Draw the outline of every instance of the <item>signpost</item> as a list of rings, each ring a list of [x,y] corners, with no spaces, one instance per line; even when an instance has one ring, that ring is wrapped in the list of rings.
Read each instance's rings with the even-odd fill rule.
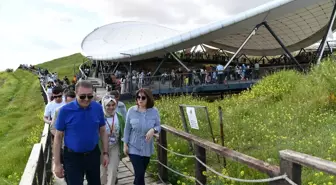
[[[179,104],[181,118],[185,132],[190,133],[189,130],[189,126],[188,128],[186,117],[184,111],[184,107],[186,108],[186,112],[188,117],[188,119],[190,126],[191,129],[200,130],[200,129],[202,125],[199,125],[196,113],[196,109],[203,109],[205,114],[206,114],[205,118],[208,123],[208,127],[214,144],[215,143],[216,143],[210,119],[208,110],[206,106],[188,105],[181,104],[180,106]],[[189,142],[191,151],[193,151],[193,147],[191,142]],[[219,156],[217,154],[218,161],[220,162]],[[201,130],[202,132],[206,132],[205,130]]]
[[[197,119],[195,109],[194,107],[186,107],[186,110],[188,117],[191,128],[199,130],[198,122]]]

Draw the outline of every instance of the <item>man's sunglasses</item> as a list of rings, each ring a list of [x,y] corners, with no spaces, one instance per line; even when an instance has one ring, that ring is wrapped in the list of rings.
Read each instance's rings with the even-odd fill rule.
[[[89,100],[93,98],[95,96],[91,95],[79,95],[79,97],[81,100],[85,100],[83,99],[88,98]]]
[[[62,98],[63,95],[54,95],[53,98]]]
[[[137,96],[137,99],[140,100],[140,99],[144,101],[145,100],[148,98],[145,96]]]

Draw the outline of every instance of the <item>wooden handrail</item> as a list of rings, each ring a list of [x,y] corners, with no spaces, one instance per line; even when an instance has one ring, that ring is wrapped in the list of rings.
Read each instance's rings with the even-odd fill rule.
[[[289,150],[282,150],[284,151],[280,151],[280,169],[282,174],[286,173],[290,179],[294,182],[299,185],[302,183],[301,176],[302,170],[302,166],[308,167],[324,172],[328,173],[332,175],[336,175],[336,163],[331,161],[326,160],[313,156]],[[287,183],[282,183],[285,184],[289,184]]]
[[[230,149],[214,143],[196,136],[176,129],[170,126],[166,125],[161,125],[161,128],[166,131],[184,139],[204,148],[210,151],[212,151],[222,156],[236,161],[244,164],[259,171],[267,174],[270,176],[276,176],[280,174],[280,168],[277,166],[272,165],[261,160],[255,158],[236,151]]]
[[[52,178],[51,167],[52,162],[51,141],[51,134],[49,130],[49,124],[45,124],[42,134],[42,135],[40,143],[34,144],[34,145],[27,163],[19,185],[37,185],[50,184]]]
[[[282,150],[284,151],[280,151],[280,155],[281,159],[287,160],[300,165],[313,168],[330,174],[332,175],[336,175],[336,163],[334,162],[323,159],[317,157],[302,153],[289,150]]]
[[[27,163],[19,185],[29,185],[38,184],[37,175],[39,173],[38,170],[39,162],[43,160],[40,159],[42,150],[42,145],[39,143],[36,144],[34,144],[34,145]]]

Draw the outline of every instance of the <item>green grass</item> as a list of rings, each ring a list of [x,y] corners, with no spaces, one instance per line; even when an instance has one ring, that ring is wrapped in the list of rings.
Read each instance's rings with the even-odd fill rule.
[[[33,144],[39,142],[41,133],[44,125],[42,120],[44,103],[41,95],[39,82],[36,75],[26,71],[18,70],[13,73],[0,72],[0,77],[0,153],[0,185],[13,184],[18,184],[30,154]]]
[[[85,61],[85,57],[80,54],[81,53],[77,53],[72,55],[56,59],[36,65],[38,67],[45,68],[49,70],[49,72],[57,72],[60,79],[63,79],[64,76],[68,76],[69,80],[74,74],[74,69],[76,73],[79,71],[79,66]]]
[[[224,118],[225,146],[275,165],[279,165],[279,150],[289,149],[323,158],[332,161],[336,161],[336,101],[329,98],[330,93],[336,93],[336,65],[334,61],[328,60],[318,67],[314,67],[307,76],[294,71],[284,71],[268,76],[250,90],[212,103],[188,96],[175,98],[165,97],[155,103],[160,112],[162,122],[183,130],[178,107],[179,104],[204,105],[208,107],[211,121],[217,142],[220,138],[219,133],[218,106],[223,107]],[[250,179],[266,178],[266,175],[235,162],[229,161],[226,169],[221,168],[214,153],[208,152],[207,162],[213,167],[227,175],[234,177]],[[336,183],[334,177],[309,169],[303,168],[303,184],[324,184]],[[169,154],[168,165],[179,171],[194,176],[194,159],[185,159]],[[204,111],[196,110],[200,127],[200,131],[191,129],[192,133],[203,138],[211,139],[206,120]],[[187,142],[168,135],[169,148],[184,153],[189,153]],[[209,172],[208,177],[208,184],[243,184],[224,180]],[[179,177],[170,173],[170,182],[174,184],[191,184],[191,181]],[[156,164],[153,164],[152,169],[156,168]]]

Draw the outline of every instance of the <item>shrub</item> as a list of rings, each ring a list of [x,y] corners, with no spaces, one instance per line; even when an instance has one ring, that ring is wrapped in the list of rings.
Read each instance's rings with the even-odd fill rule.
[[[13,69],[7,68],[5,71],[8,73],[12,73],[13,71]]]

